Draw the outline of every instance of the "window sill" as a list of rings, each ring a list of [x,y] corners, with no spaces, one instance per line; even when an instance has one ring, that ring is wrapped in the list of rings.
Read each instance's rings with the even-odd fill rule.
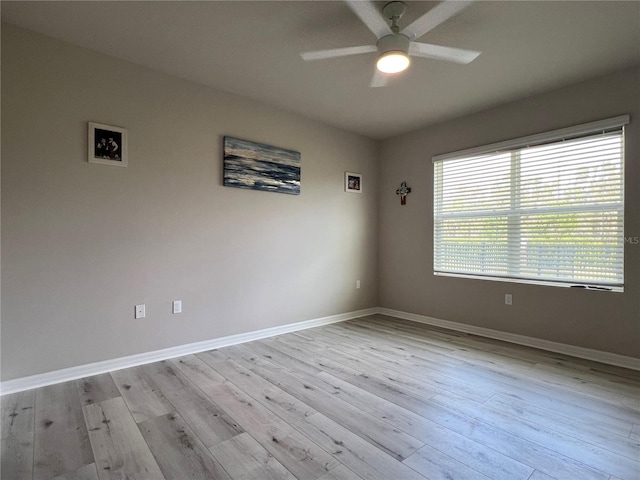
[[[567,283],[537,280],[524,279],[512,277],[483,276],[479,275],[463,274],[443,272],[434,272],[434,276],[441,276],[479,280],[487,280],[492,281],[514,283],[534,285],[547,286],[566,288],[573,288],[583,290],[620,293],[624,292],[624,286],[592,286],[585,284]]]

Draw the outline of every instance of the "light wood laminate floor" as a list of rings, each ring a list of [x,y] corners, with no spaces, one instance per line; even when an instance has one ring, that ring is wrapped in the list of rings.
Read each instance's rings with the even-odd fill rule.
[[[347,479],[418,480],[638,480],[640,476],[640,376],[637,372],[377,315],[183,357],[2,397],[2,479],[234,479],[343,480]]]

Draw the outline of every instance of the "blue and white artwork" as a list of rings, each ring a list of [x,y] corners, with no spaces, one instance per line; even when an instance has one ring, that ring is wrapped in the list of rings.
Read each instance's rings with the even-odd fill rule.
[[[300,177],[301,155],[297,152],[232,137],[224,136],[224,186],[261,190],[296,195],[300,195]]]

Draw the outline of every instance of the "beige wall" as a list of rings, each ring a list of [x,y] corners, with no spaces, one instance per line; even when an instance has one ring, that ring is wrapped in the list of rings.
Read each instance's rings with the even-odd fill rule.
[[[377,306],[377,143],[276,109],[175,78],[9,26],[2,25],[2,374],[3,380]],[[302,155],[302,184],[300,197],[222,187],[222,136],[231,135],[299,151]],[[119,168],[87,163],[87,121],[127,127],[129,135],[129,167]],[[344,171],[356,171],[364,174],[364,192],[360,195],[343,192]],[[134,304],[146,303],[147,319],[133,320]],[[182,299],[184,314],[170,315],[171,300]],[[363,288],[354,288],[358,278]]]
[[[245,332],[377,306],[622,354],[640,357],[640,244],[626,246],[626,290],[623,294],[440,277],[432,275],[432,155],[440,154],[622,114],[632,114],[627,130],[626,213],[627,236],[640,236],[640,70],[634,69],[387,140],[380,144],[285,112],[5,25],[2,29],[2,381],[10,379]],[[292,196],[222,187],[222,136],[231,135],[297,150],[302,153],[302,195]],[[86,124],[88,120],[128,127],[130,165],[125,169],[86,163]],[[364,173],[364,194],[343,193],[343,175],[345,170]],[[403,180],[414,190],[402,208],[395,191]],[[133,308],[138,302],[147,304],[147,319],[133,320]],[[171,300],[182,299],[184,314],[170,315]],[[504,293],[513,293],[514,306],[504,306]]]
[[[632,119],[626,130],[626,186],[625,217],[626,235],[640,237],[640,70],[633,69],[599,79],[516,102],[491,110],[383,141],[380,167],[380,306],[487,328],[626,355],[640,357],[640,244],[627,244],[625,254],[625,293],[616,293],[433,276],[433,181],[432,156],[629,113]],[[412,190],[404,207],[394,193],[401,181],[406,181]],[[513,294],[513,306],[504,305],[504,293]]]

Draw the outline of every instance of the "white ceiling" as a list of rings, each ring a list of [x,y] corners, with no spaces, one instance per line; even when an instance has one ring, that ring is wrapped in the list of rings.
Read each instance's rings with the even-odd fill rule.
[[[477,1],[455,17],[418,39],[423,42],[482,51],[482,55],[467,66],[432,60],[415,58],[410,69],[383,88],[369,88],[376,54],[369,54],[305,63],[298,54],[303,51],[375,43],[375,37],[342,1],[210,1],[70,2],[2,1],[2,20],[59,39],[228,92],[248,97],[373,138],[384,138],[627,67],[640,64],[640,1],[510,1]],[[438,2],[410,1],[401,28],[435,6]],[[387,2],[374,2],[381,8]]]

